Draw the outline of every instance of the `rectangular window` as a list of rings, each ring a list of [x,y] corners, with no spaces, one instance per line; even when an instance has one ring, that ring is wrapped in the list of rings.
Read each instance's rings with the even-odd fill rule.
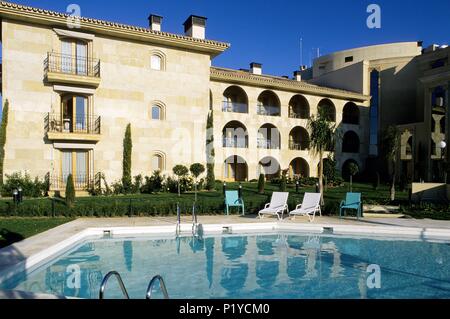
[[[432,62],[430,66],[431,66],[431,69],[435,69],[437,68],[444,67],[447,63],[447,58],[441,58],[443,59],[439,59]]]
[[[61,53],[62,57],[61,58],[61,68],[62,72],[67,73],[72,73],[72,54],[73,56],[72,49],[72,42],[70,41],[65,40],[61,41]]]
[[[87,44],[83,42],[78,42],[76,45],[76,56],[77,74],[80,75],[87,75]]]
[[[354,59],[353,56],[347,56],[349,57],[345,57],[345,61],[346,63],[353,62]]]
[[[62,154],[62,159],[61,168],[62,182],[66,185],[69,175],[72,175],[74,182],[76,188],[83,188],[87,185],[89,177],[89,158],[87,150],[65,150],[61,152]]]
[[[64,183],[67,183],[67,179],[69,175],[73,173],[73,168],[72,164],[73,164],[72,156],[72,152],[70,151],[71,152],[64,151],[62,154],[62,178]]]
[[[87,98],[78,96],[75,98],[76,102],[76,127],[77,131],[84,131],[86,130],[87,110]]]

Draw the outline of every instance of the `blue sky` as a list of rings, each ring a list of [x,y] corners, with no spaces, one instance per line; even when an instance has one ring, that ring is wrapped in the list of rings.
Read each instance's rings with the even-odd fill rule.
[[[314,57],[319,46],[321,54],[365,45],[401,41],[422,41],[426,44],[437,43],[441,44],[449,43],[450,19],[448,15],[450,11],[450,0],[411,1],[401,0],[381,0],[361,1],[357,0],[321,1],[308,1],[224,0],[220,1],[208,0],[132,0],[126,1],[58,0],[14,0],[13,2],[57,11],[65,12],[68,4],[75,3],[80,5],[83,16],[148,27],[147,17],[151,12],[164,16],[163,30],[175,33],[183,33],[182,24],[190,14],[202,15],[208,17],[207,38],[228,42],[232,44],[231,49],[213,61],[213,65],[234,68],[247,68],[251,61],[263,63],[264,73],[278,75],[290,75],[301,65],[300,38],[303,38],[303,63],[310,64],[310,58]],[[367,28],[366,21],[368,14],[365,9],[372,3],[380,4],[382,12],[382,28],[377,30]]]

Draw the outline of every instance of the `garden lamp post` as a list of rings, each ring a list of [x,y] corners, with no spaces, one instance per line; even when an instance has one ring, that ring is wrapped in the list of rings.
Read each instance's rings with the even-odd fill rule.
[[[239,195],[238,193],[239,198],[242,198],[242,183],[240,183],[239,186]]]
[[[227,186],[226,182],[224,182],[223,187],[223,193],[225,197],[226,192],[226,188]]]
[[[18,201],[20,204],[23,200],[23,191],[21,187],[19,187],[18,190]]]
[[[18,190],[16,189],[14,189],[12,194],[13,196],[13,200],[14,204],[18,204]]]
[[[438,145],[438,146],[441,150],[441,168],[443,175],[444,181],[442,182],[447,183],[447,177],[446,152],[445,154],[447,145],[445,141],[441,141]]]
[[[297,179],[296,184],[296,192],[298,195],[299,191],[299,182]]]

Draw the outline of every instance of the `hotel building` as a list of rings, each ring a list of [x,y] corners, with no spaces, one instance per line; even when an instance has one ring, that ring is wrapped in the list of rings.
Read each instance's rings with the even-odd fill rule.
[[[123,140],[127,124],[131,124],[133,145],[132,175],[149,175],[157,169],[170,176],[172,167],[178,164],[207,163],[207,118],[211,112],[214,116],[215,175],[217,179],[242,181],[256,179],[262,171],[270,176],[288,168],[291,175],[316,176],[319,159],[309,148],[308,119],[322,109],[326,110],[330,121],[335,122],[342,138],[337,140],[335,151],[338,168],[343,169],[351,162],[357,163],[362,171],[369,153],[370,129],[370,97],[367,90],[339,89],[303,81],[301,70],[296,71],[293,78],[264,75],[261,64],[252,63],[249,70],[236,70],[212,67],[213,59],[229,48],[230,44],[206,39],[206,18],[191,15],[184,24],[185,33],[181,35],[163,32],[162,16],[150,15],[148,29],[88,18],[73,19],[67,15],[1,1],[0,6],[2,57],[2,97],[9,102],[9,119],[5,150],[4,173],[25,172],[43,178],[50,175],[51,191],[64,190],[68,174],[74,175],[76,187],[81,192],[101,172],[109,183],[120,180],[122,174]]]

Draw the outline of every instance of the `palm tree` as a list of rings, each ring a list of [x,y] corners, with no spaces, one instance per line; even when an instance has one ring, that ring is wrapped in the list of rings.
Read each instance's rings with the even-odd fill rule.
[[[387,162],[392,165],[391,185],[390,189],[390,193],[391,201],[395,200],[396,193],[395,189],[396,179],[396,168],[397,158],[399,150],[400,144],[399,146],[400,133],[396,126],[390,126],[384,131],[381,143],[382,147],[383,154]]]
[[[308,128],[310,131],[310,145],[312,152],[320,157],[319,174],[319,190],[321,194],[321,204],[324,205],[323,188],[323,180],[324,170],[323,165],[324,163],[323,158],[325,152],[331,149],[334,149],[334,145],[336,137],[336,124],[329,121],[327,114],[323,111],[319,111],[319,115],[311,117],[308,123]]]

